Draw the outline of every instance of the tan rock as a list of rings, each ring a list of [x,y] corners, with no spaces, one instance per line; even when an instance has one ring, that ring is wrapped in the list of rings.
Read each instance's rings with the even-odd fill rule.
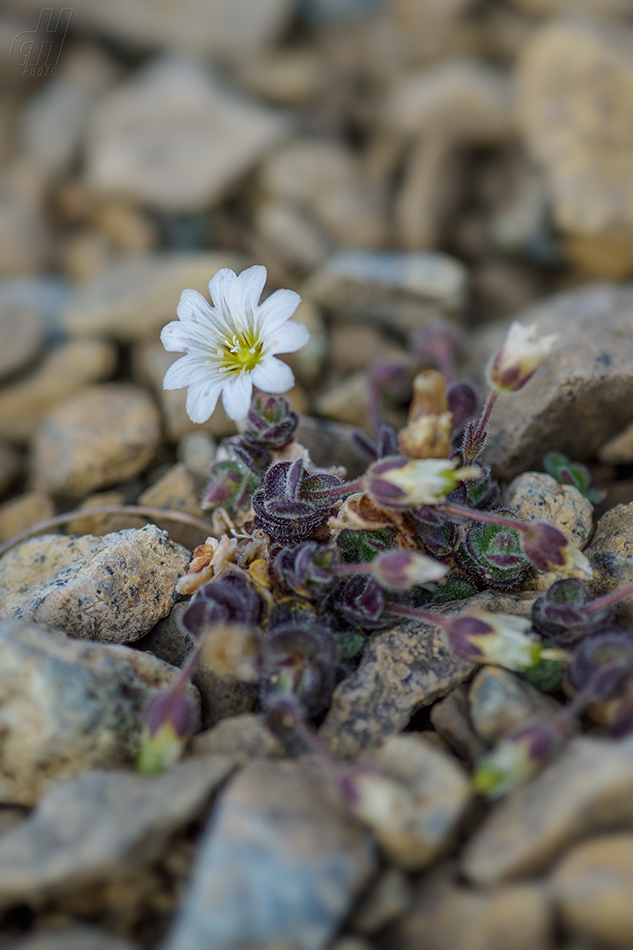
[[[365,371],[377,360],[401,359],[405,351],[376,328],[371,326],[351,325],[340,324],[332,327],[330,337],[331,359],[331,365],[345,372],[356,371]]]
[[[6,541],[35,524],[53,516],[55,512],[53,503],[49,496],[39,492],[28,492],[0,505],[0,543]]]
[[[44,327],[41,313],[33,307],[6,300],[0,306],[0,337],[2,341],[2,349],[0,353],[0,379],[13,374],[38,355],[43,341]]]
[[[165,533],[152,524],[140,529],[133,529],[96,538],[89,535],[80,538],[52,535],[32,539],[7,553],[0,561],[0,611],[4,616],[24,619],[65,632],[71,637],[117,643],[131,642],[149,631],[172,607],[176,581],[186,570],[190,557],[188,551],[172,542]]]
[[[621,947],[633,944],[633,907],[630,899],[633,888],[633,834],[620,832],[613,835],[598,837],[575,846],[556,868],[551,879],[551,887],[565,927],[572,933],[607,946]]]
[[[330,252],[330,245],[318,225],[302,211],[301,207],[286,201],[271,200],[259,204],[254,213],[254,225],[260,238],[270,247],[274,249],[283,262],[289,266],[298,268],[304,271],[309,271],[322,264]]]
[[[431,722],[440,738],[461,758],[471,762],[480,756],[486,749],[486,745],[473,729],[469,716],[468,689],[467,685],[462,685],[451,691],[448,695],[433,706],[430,713]]]
[[[327,83],[327,62],[315,49],[293,47],[264,53],[256,57],[250,57],[242,63],[238,73],[240,84],[256,97],[283,106],[299,106],[310,102],[323,90]]]
[[[356,932],[368,935],[374,934],[409,910],[412,902],[412,890],[408,876],[396,867],[388,867],[378,878],[363,896],[359,905],[354,911],[350,923],[351,928]]]
[[[478,735],[490,744],[494,744],[506,735],[532,721],[549,722],[562,712],[563,706],[552,698],[544,694],[530,683],[507,670],[497,667],[483,666],[476,674],[470,687],[468,697],[470,722]]]
[[[193,478],[183,464],[179,463],[169,469],[166,473],[139,496],[138,504],[184,512],[203,520],[204,514],[199,503],[199,490]],[[193,527],[178,524],[178,522],[156,520],[158,527],[166,531],[177,544],[181,544],[190,549],[205,541],[208,535]]]
[[[606,442],[601,448],[598,454],[600,461],[607,464],[630,464],[633,460],[633,424],[629,424],[623,431]]]
[[[159,443],[160,433],[159,413],[149,395],[139,388],[128,384],[113,383],[86,388],[60,405],[44,419],[35,437],[31,462],[32,481],[36,489],[76,498],[98,489],[133,477],[143,471],[152,459]]]
[[[409,251],[433,249],[441,243],[449,217],[460,201],[462,161],[451,142],[442,137],[422,135],[411,144],[406,160],[403,180],[397,195],[394,207],[395,224],[400,246]]]
[[[369,412],[369,381],[367,371],[362,371],[354,374],[323,392],[315,401],[315,406],[317,413],[329,419],[348,424],[370,432],[372,427]]]
[[[50,256],[50,236],[46,222],[42,212],[41,191],[39,180],[32,176],[32,171],[21,165],[10,168],[4,168],[0,174],[0,277],[29,274],[44,268]]]
[[[630,12],[629,0],[511,0],[517,7],[529,14],[539,16],[549,16],[555,14],[586,14],[594,16],[620,17],[628,19]]]
[[[86,516],[75,518],[66,525],[65,533],[69,535],[87,535],[100,536],[126,529],[143,527],[147,523],[145,518],[124,514],[88,514],[92,509],[108,506],[120,506],[125,504],[125,497],[123,492],[113,490],[93,494],[89,496],[78,506],[77,510],[87,512]]]
[[[280,742],[266,726],[261,717],[252,713],[242,713],[224,718],[211,728],[197,734],[192,741],[191,750],[194,755],[206,755],[218,753],[237,757],[241,764],[245,764],[255,758],[280,757],[284,751]]]
[[[210,466],[215,459],[218,446],[214,437],[209,433],[203,430],[199,430],[195,432],[188,433],[181,438],[178,447],[178,458],[199,485],[203,486],[208,478]]]
[[[113,372],[117,358],[116,350],[111,344],[98,340],[66,342],[50,352],[32,375],[9,385],[0,390],[0,436],[18,443],[25,443],[31,438],[41,420],[57,405],[89,383],[94,383],[108,378]]]
[[[138,950],[138,946],[123,938],[117,937],[96,928],[82,925],[66,926],[50,928],[42,928],[20,939],[18,943],[12,944],[7,950]]]
[[[598,522],[594,538],[586,551],[594,571],[591,591],[594,596],[602,596],[633,582],[633,503],[626,505],[619,505],[607,512]],[[616,616],[619,623],[627,629],[633,621],[633,596],[629,596],[618,603]]]

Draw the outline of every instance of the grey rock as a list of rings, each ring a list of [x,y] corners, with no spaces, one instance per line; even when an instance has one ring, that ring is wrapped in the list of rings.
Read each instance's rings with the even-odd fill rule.
[[[206,755],[212,753],[220,753],[236,757],[244,765],[254,758],[283,757],[284,750],[282,744],[266,726],[261,717],[252,713],[242,713],[224,718],[211,728],[199,733],[193,738],[191,748],[193,755]]]
[[[336,321],[356,321],[374,323],[404,333],[445,316],[459,318],[465,302],[467,278],[465,268],[455,260],[443,254],[427,252],[412,253],[353,251],[339,252],[310,278],[304,288],[305,293],[326,309]]]
[[[523,325],[537,323],[539,335],[558,334],[561,340],[524,388],[516,393],[504,393],[499,396],[491,419],[489,443],[484,456],[498,476],[508,481],[525,470],[539,468],[543,454],[548,451],[562,451],[577,462],[592,458],[603,443],[633,419],[633,334],[630,329],[633,310],[633,291],[630,287],[604,284],[586,287],[556,296],[517,315]],[[469,373],[481,382],[485,365],[503,342],[507,323],[481,332],[474,336],[470,348]]]
[[[35,436],[31,460],[33,487],[52,494],[75,498],[136,476],[146,468],[157,450],[160,439],[160,415],[152,399],[144,390],[130,384],[110,383],[85,388],[62,403],[44,418]]]
[[[541,472],[526,472],[513,480],[504,490],[503,503],[516,510],[517,514],[525,521],[547,521],[560,529],[572,544],[582,549],[586,546],[593,529],[593,504],[572,485],[562,485],[551,476]]]
[[[3,737],[2,760],[0,764],[0,802],[33,805],[53,781],[68,779],[94,768],[109,768],[133,762],[140,749],[143,710],[154,690],[169,688],[175,681],[179,671],[154,657],[119,646],[86,643],[70,640],[60,633],[46,631],[28,622],[6,619],[0,621],[0,645],[3,661],[0,671],[0,727]],[[195,702],[195,691],[192,687],[190,695]]]
[[[494,809],[466,846],[462,861],[462,868],[468,879],[479,885],[487,886],[545,871],[573,843],[604,831],[633,828],[633,803],[630,792],[633,775],[633,741],[631,737],[618,741],[586,736],[573,739],[556,760],[534,779],[514,792]]]
[[[131,867],[140,868],[156,860],[165,849],[171,835],[196,817],[201,812],[215,788],[222,783],[235,766],[230,756],[215,755],[181,761],[161,776],[147,777],[125,771],[91,771],[51,788],[44,796],[35,811],[21,825],[0,838],[0,904],[7,905],[23,901],[38,901],[95,884],[114,880],[130,871]]]
[[[597,524],[595,536],[585,553],[595,573],[590,586],[593,596],[604,596],[633,582],[633,502],[626,505],[619,505],[604,514]],[[633,595],[618,602],[616,616],[619,623],[627,629],[633,622]]]
[[[366,469],[370,461],[353,440],[354,427],[302,414],[295,439],[308,450],[312,461],[316,466],[326,468],[334,466],[341,466],[345,468],[348,478],[352,479],[362,474]]]
[[[544,694],[530,683],[509,671],[498,667],[484,666],[478,671],[473,680],[468,693],[470,721],[479,736],[487,742],[493,744],[507,734],[531,721],[549,722],[562,712],[563,708],[559,702]]]
[[[5,616],[29,621],[64,632],[75,638],[127,644],[148,632],[172,608],[176,581],[186,571],[190,557],[187,550],[171,541],[167,533],[151,524],[143,528],[125,530],[98,538],[93,536],[71,537],[52,535],[32,539],[8,552],[0,561],[0,612]]]
[[[44,326],[40,311],[28,305],[5,302],[0,299],[0,335],[3,344],[0,354],[0,380],[19,370],[38,354],[43,341],[44,333]]]
[[[276,251],[280,258],[291,267],[295,267],[305,271],[309,271],[322,264],[330,251],[329,244],[318,225],[303,213],[300,207],[295,207],[289,202],[271,200],[260,204],[255,211],[254,224],[260,238]]]
[[[393,867],[388,867],[369,888],[354,911],[350,923],[351,928],[356,932],[367,935],[371,935],[379,931],[388,924],[408,911],[411,905],[413,894],[408,877],[400,869]]]
[[[486,745],[473,729],[470,717],[467,685],[462,685],[451,691],[448,695],[433,706],[430,713],[430,717],[432,724],[439,735],[456,754],[467,761],[472,761],[479,757],[485,751]]]
[[[199,484],[205,484],[208,478],[210,466],[215,459],[217,452],[217,442],[211,434],[205,431],[189,432],[181,438],[178,447],[178,459]]]
[[[288,133],[289,124],[285,117],[267,110],[228,89],[196,60],[167,55],[149,63],[138,75],[105,96],[94,112],[87,150],[87,178],[91,188],[103,193],[116,193],[165,212],[190,212],[218,203],[263,154]]]
[[[375,870],[375,858],[368,834],[345,812],[319,766],[296,762],[257,761],[245,768],[229,785],[218,804],[216,814],[204,833],[194,874],[167,945],[170,950],[233,950],[237,947],[265,948],[275,943],[303,950],[324,950],[349,911],[356,896]]]
[[[62,927],[46,931],[39,931],[7,946],[7,950],[138,950],[138,946],[125,939],[104,932],[91,927],[78,925],[80,926]]]
[[[50,234],[43,214],[41,188],[39,180],[30,169],[21,164],[10,167],[5,167],[0,174],[0,277],[32,274],[45,267],[50,253]]]

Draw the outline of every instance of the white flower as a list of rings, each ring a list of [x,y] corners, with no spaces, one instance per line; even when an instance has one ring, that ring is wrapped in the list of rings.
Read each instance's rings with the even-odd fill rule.
[[[163,382],[163,389],[188,388],[186,404],[187,413],[193,422],[203,423],[211,416],[221,393],[225,410],[231,419],[240,420],[248,414],[254,385],[267,393],[284,393],[294,385],[294,376],[289,366],[276,358],[276,354],[293,352],[301,348],[310,337],[304,326],[290,319],[300,303],[300,296],[292,290],[277,290],[260,305],[259,300],[267,278],[266,267],[255,265],[237,275],[229,269],[220,269],[208,284],[214,307],[196,290],[183,290],[177,310],[179,320],[170,323],[161,331],[161,340],[166,350],[187,353],[169,368]]]
[[[526,327],[515,321],[509,329],[505,342],[492,361],[488,370],[488,376],[492,386],[501,391],[517,391],[525,385],[536,371],[543,359],[549,355],[553,346],[559,339],[559,335],[551,335],[540,338],[537,337],[537,329],[535,324]]]
[[[377,504],[392,508],[432,505],[442,501],[461,481],[480,478],[481,469],[476,466],[458,468],[459,463],[457,459],[409,459],[402,457],[389,457],[373,464],[367,472],[365,489]]]

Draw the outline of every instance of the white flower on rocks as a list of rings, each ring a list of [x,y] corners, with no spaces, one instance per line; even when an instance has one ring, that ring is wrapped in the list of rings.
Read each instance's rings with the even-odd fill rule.
[[[255,265],[237,275],[229,269],[220,269],[208,284],[214,307],[196,290],[183,290],[177,310],[179,320],[170,323],[161,331],[161,340],[166,350],[187,353],[169,368],[163,382],[163,389],[188,388],[186,404],[187,413],[193,422],[203,423],[211,416],[221,393],[226,414],[235,421],[247,416],[254,386],[268,393],[284,393],[294,385],[294,376],[289,366],[276,358],[276,354],[295,352],[309,340],[307,328],[291,319],[301,300],[298,294],[288,289],[277,290],[260,305],[259,300],[267,278],[266,267]]]
[[[515,321],[510,327],[505,342],[492,361],[488,370],[489,381],[499,391],[517,391],[523,387],[535,373],[541,363],[550,353],[553,346],[559,339],[559,335],[550,335],[539,338],[535,324],[526,327]]]

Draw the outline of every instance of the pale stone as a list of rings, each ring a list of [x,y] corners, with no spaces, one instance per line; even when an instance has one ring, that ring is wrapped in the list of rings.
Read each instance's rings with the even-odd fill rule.
[[[0,380],[18,371],[38,355],[43,342],[44,328],[41,312],[34,307],[7,300],[0,303],[0,338],[2,342],[2,348],[0,352]]]
[[[27,492],[0,505],[0,543],[9,539],[39,522],[54,516],[54,506],[50,497],[40,492]]]

